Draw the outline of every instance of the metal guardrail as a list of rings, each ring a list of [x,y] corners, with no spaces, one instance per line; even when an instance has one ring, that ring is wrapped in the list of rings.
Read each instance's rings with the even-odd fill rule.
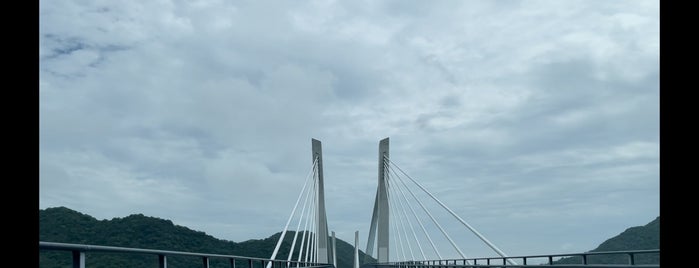
[[[510,267],[514,268],[519,267],[601,267],[628,268],[635,268],[646,267],[651,268],[660,267],[660,264],[636,264],[636,256],[646,254],[661,254],[658,248],[653,250],[614,251],[559,254],[501,257],[478,258],[462,259],[434,260],[381,263],[364,264],[362,268],[383,268],[396,267],[419,268],[465,268]],[[624,255],[628,256],[628,264],[588,264],[588,256],[598,256],[600,255]],[[581,257],[581,264],[553,264],[554,257]],[[540,259],[545,257],[548,262],[543,264],[528,264],[526,260],[536,259]],[[507,260],[522,261],[519,265],[508,264]]]
[[[273,268],[292,268],[296,267],[315,268],[334,268],[333,264],[328,264],[279,260],[275,260],[260,258],[231,255],[200,253],[147,249],[119,247],[65,243],[47,242],[39,241],[39,250],[68,251],[72,251],[72,268],[85,268],[85,264],[86,252],[133,253],[155,255],[158,257],[159,268],[167,268],[167,256],[185,256],[198,257],[202,258],[202,267],[209,268],[209,259],[214,258],[221,258],[230,260],[231,268],[236,268],[235,264],[237,260],[247,260],[250,268],[256,263],[261,263],[264,268],[267,264],[271,262]]]

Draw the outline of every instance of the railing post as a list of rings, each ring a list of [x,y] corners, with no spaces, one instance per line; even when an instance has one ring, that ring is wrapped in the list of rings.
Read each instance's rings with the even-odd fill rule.
[[[527,265],[527,258],[525,257],[523,257],[523,265]]]
[[[157,267],[162,268],[167,268],[167,259],[165,255],[159,254],[158,256],[159,266]]]
[[[635,265],[635,263],[634,254],[632,253],[628,253],[629,257],[629,264],[631,265]]]
[[[248,260],[249,268],[253,268],[253,260],[251,259]]]
[[[487,261],[487,265],[490,265],[490,258],[488,258]]]
[[[209,268],[209,258],[207,257],[202,257],[202,260],[203,268]]]
[[[236,258],[231,258],[229,259],[230,261],[230,267],[232,268],[236,268],[235,259]]]
[[[582,264],[586,265],[587,263],[587,256],[588,255],[584,254],[582,256]]]
[[[549,265],[553,265],[553,257],[552,256],[548,256],[548,259]]]
[[[73,259],[72,267],[75,268],[85,268],[85,253],[81,251],[72,251],[72,261]]]

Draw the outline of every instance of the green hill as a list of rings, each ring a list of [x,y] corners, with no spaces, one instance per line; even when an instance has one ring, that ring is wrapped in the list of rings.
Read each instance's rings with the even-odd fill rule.
[[[607,240],[590,252],[634,250],[659,249],[660,220],[658,216],[657,218],[644,226],[631,227],[620,234]],[[605,255],[601,256],[588,256],[588,263],[593,264],[624,264],[628,263],[628,256],[624,255]],[[635,257],[636,264],[659,264],[659,254],[643,254]],[[557,264],[578,264],[582,261],[580,257],[571,257],[562,259],[553,263]]]
[[[243,241],[239,243],[218,239],[203,232],[192,230],[186,227],[175,225],[169,220],[136,214],[125,217],[108,220],[98,220],[88,215],[63,207],[39,210],[39,241],[98,245],[182,251],[245,256],[252,257],[269,258],[280,236],[281,232],[264,239]],[[135,254],[87,253],[86,260],[86,267],[157,267],[157,257],[151,255]],[[39,267],[70,267],[72,258],[69,252],[55,251],[40,251]],[[337,268],[351,268],[353,262],[354,246],[337,238]],[[168,260],[168,267],[201,267],[201,259],[194,257],[170,256]],[[277,259],[286,259],[295,232],[288,231],[278,253]],[[230,267],[229,263],[222,259],[210,259],[210,267]],[[247,263],[240,261],[235,266],[242,268],[247,268]],[[360,258],[364,258],[364,253],[360,251]]]

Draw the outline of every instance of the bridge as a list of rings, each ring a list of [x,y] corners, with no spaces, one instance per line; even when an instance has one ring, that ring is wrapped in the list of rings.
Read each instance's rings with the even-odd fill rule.
[[[365,258],[360,264],[359,251],[359,231],[355,231],[353,268],[461,268],[484,267],[531,267],[544,265],[552,267],[659,267],[659,264],[637,264],[637,255],[660,255],[660,249],[644,250],[533,255],[525,256],[509,256],[457,214],[429,190],[390,159],[389,154],[389,137],[379,141],[377,187],[365,252],[371,258]],[[227,259],[231,268],[291,268],[295,267],[322,268],[337,268],[335,233],[329,232],[325,206],[322,149],[320,140],[312,139],[312,164],[293,208],[270,258],[260,258],[230,255],[119,247],[39,241],[39,249],[46,251],[71,251],[74,268],[84,268],[88,252],[100,252],[153,255],[158,261],[158,267],[165,268],[169,256],[185,256],[201,258],[202,267],[209,268],[211,259]],[[423,198],[435,203],[497,255],[493,257],[468,257],[417,195],[423,194]],[[425,225],[430,223],[439,231],[438,235],[447,240],[451,248],[460,258],[444,258],[444,249],[437,246]],[[286,259],[278,259],[279,250],[293,220],[296,224],[291,246]],[[627,263],[598,263],[590,261],[598,256],[625,256]],[[579,263],[567,264],[554,264],[554,258],[569,258],[575,258]]]

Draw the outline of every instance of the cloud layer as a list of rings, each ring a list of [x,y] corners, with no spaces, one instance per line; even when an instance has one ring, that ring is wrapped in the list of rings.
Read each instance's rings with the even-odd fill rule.
[[[40,207],[67,206],[103,219],[137,213],[163,217],[224,239],[237,241],[265,237],[282,228],[311,165],[310,138],[322,140],[329,227],[349,242],[357,229],[365,246],[376,186],[377,148],[379,139],[391,137],[391,158],[510,255],[586,251],[630,226],[646,224],[659,214],[659,119],[658,104],[659,18],[657,1],[447,1],[436,3],[396,1],[308,1],[304,3],[271,1],[159,1],[135,2],[93,1],[40,1]],[[462,243],[472,257],[494,254],[464,233]],[[457,222],[444,223],[453,232],[464,232]]]

